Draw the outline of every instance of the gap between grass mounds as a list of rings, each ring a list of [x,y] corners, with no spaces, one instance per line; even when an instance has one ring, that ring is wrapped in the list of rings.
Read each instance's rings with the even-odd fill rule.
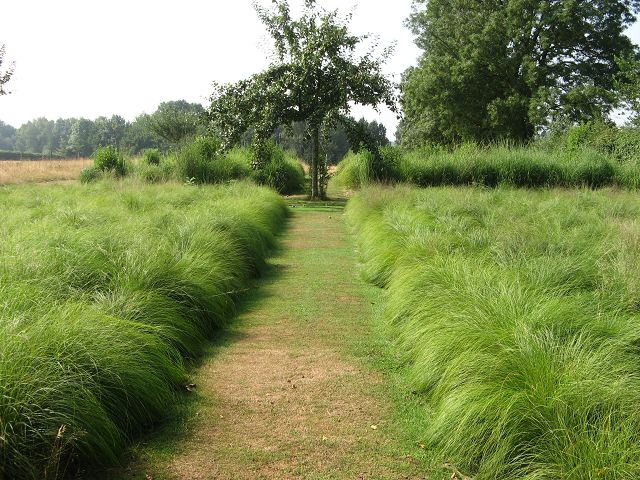
[[[186,407],[184,417],[173,426],[178,435],[167,429],[134,450],[136,460],[116,478],[194,479],[424,479],[423,450],[411,437],[413,416],[407,402],[400,409],[393,397],[403,395],[389,372],[390,363],[384,355],[386,347],[371,328],[377,291],[360,281],[354,261],[353,248],[343,222],[343,201],[311,203],[288,198],[293,215],[284,237],[284,249],[270,261],[271,274],[257,282],[257,294],[247,299],[246,310],[234,324],[232,338],[211,348],[210,355],[196,373],[197,398]]]

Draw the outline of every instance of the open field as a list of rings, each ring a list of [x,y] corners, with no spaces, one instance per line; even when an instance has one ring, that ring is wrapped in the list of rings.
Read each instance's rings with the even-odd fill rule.
[[[92,161],[86,158],[79,159],[59,160],[0,160],[0,185],[31,183],[46,182],[65,180],[75,180],[79,178],[82,169],[91,165]]]
[[[387,290],[384,320],[404,365],[403,372],[415,391],[429,402],[422,415],[429,420],[422,439],[432,454],[434,468],[445,464],[475,479],[631,479],[640,477],[640,350],[640,284],[637,273],[640,262],[640,198],[634,194],[607,190],[531,191],[505,189],[437,188],[428,190],[366,188],[349,202],[348,216],[356,231],[365,277]]]
[[[284,202],[273,191],[242,183],[222,187],[150,186],[126,182],[103,182],[92,186],[8,186],[0,189],[0,309],[0,478],[57,478],[81,465],[101,466],[116,461],[131,438],[167,416],[181,391],[189,384],[186,366],[199,355],[206,341],[226,323],[249,280],[263,269],[265,258],[275,242],[274,234],[282,227],[287,211]]]

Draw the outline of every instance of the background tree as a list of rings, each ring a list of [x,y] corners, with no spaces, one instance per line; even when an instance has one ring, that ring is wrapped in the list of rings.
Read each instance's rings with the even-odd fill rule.
[[[54,140],[53,136],[54,122],[50,121],[43,117],[41,117],[24,124],[16,131],[16,149],[21,152],[25,152],[43,154],[51,154],[54,147]]]
[[[13,73],[14,65],[12,64],[7,68],[3,71],[1,67],[4,61],[5,51],[5,45],[0,45],[0,96],[10,93],[5,90],[5,85],[10,79]]]
[[[292,18],[287,0],[274,0],[274,8],[270,10],[255,6],[257,12],[275,43],[275,59],[267,70],[235,84],[215,87],[209,112],[212,130],[223,138],[227,145],[237,142],[243,133],[253,127],[255,143],[262,145],[280,125],[290,126],[295,122],[305,122],[305,137],[311,140],[311,198],[316,199],[322,195],[319,180],[324,165],[320,158],[320,136],[322,125],[335,124],[340,117],[350,113],[350,103],[376,106],[382,102],[395,109],[392,83],[382,74],[381,66],[391,52],[388,48],[379,58],[374,53],[375,45],[362,57],[355,52],[367,37],[351,35],[346,27],[350,17],[340,18],[337,11],[326,11],[317,6],[315,0],[306,0],[303,12],[299,19]]]
[[[414,12],[408,21],[417,37],[416,44],[424,50],[418,66],[407,71],[402,82],[402,105],[405,116],[399,131],[403,145],[415,146],[430,142],[451,143],[466,140],[486,141],[501,138],[524,140],[531,138],[538,128],[559,117],[574,122],[606,118],[619,101],[615,78],[619,68],[616,58],[633,55],[637,48],[623,32],[634,20],[639,4],[638,0],[508,0],[499,2],[479,0],[414,0]]]
[[[14,126],[9,125],[2,121],[0,121],[0,150],[13,151],[15,147],[16,135],[16,130]]]
[[[312,150],[306,134],[308,130],[306,122],[294,122],[290,127],[281,126],[277,127],[272,136],[272,140],[284,149],[295,152],[298,157],[302,159],[310,165],[312,160]],[[341,120],[324,132],[321,139],[321,148],[324,153],[328,165],[335,165],[353,148],[345,126],[346,119]],[[386,134],[386,128],[375,120],[371,121],[361,118],[358,123],[375,138],[377,146],[384,146],[390,144]],[[356,120],[349,118],[350,123]]]
[[[172,144],[177,144],[186,137],[194,135],[198,132],[199,125],[203,124],[204,109],[200,104],[194,103],[190,103],[184,100],[170,101],[161,103],[156,111],[152,114],[145,117],[147,128],[160,137]]]
[[[617,86],[622,95],[623,105],[628,115],[628,125],[636,127],[640,127],[640,52],[635,55],[617,59],[620,69],[616,78]]]
[[[119,148],[125,133],[127,126],[127,122],[120,115],[112,115],[112,118],[102,117],[98,117],[94,122],[94,133],[95,137],[93,143],[96,147],[101,146],[108,146],[110,145]]]
[[[95,133],[94,123],[90,120],[83,118],[79,118],[72,124],[68,144],[68,148],[74,155],[86,157],[90,156],[95,149],[95,145],[93,141]]]
[[[121,145],[123,149],[135,154],[141,152],[146,149],[154,148],[166,151],[169,146],[167,141],[157,135],[147,127],[147,115],[139,115],[133,122],[127,123],[126,129],[123,136]]]

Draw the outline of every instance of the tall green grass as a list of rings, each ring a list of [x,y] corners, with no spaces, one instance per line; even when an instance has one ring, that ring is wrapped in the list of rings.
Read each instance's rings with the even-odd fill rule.
[[[453,150],[435,147],[405,152],[397,149],[396,154],[387,156],[392,160],[387,161],[383,158],[382,165],[375,166],[371,161],[371,155],[365,152],[356,155],[351,153],[341,162],[337,175],[338,184],[351,188],[357,188],[375,181],[404,182],[423,187],[454,185],[474,185],[492,187],[505,186],[535,188],[540,187],[580,187],[599,188],[609,186],[637,189],[640,185],[640,164],[636,161],[622,161],[590,148],[548,150],[534,146],[524,147],[503,146],[481,147],[468,143]]]
[[[122,163],[122,170],[114,170],[118,159],[118,153],[114,147],[106,147],[96,152],[96,165],[83,170],[80,177],[81,183],[92,183],[105,178],[110,179],[132,176],[145,183],[153,184],[174,181],[191,184],[217,184],[246,179],[254,181],[256,184],[270,187],[282,194],[300,193],[304,190],[305,180],[304,171],[299,159],[294,155],[273,144],[265,151],[261,162],[255,162],[254,153],[251,149],[237,147],[229,151],[223,151],[220,144],[214,137],[197,137],[181,145],[178,149],[161,156],[158,150],[146,150],[143,156],[135,162]]]
[[[146,186],[127,181],[68,187],[20,187],[0,189],[0,268],[0,478],[57,478],[81,465],[106,465],[117,459],[130,438],[165,417],[187,380],[185,365],[199,354],[205,342],[228,320],[250,278],[260,272],[286,214],[286,206],[275,192],[244,183],[216,187]]]
[[[207,137],[199,137],[182,146],[175,154],[174,162],[178,178],[185,180],[192,180],[198,183],[208,184],[217,183],[250,177],[251,168],[247,158],[239,155],[237,151],[230,154],[223,153],[219,142],[215,139]]]
[[[447,463],[476,479],[631,479],[640,477],[640,286],[637,273],[640,262],[640,200],[636,195],[605,190],[541,191],[436,188],[422,191],[408,188],[385,189],[367,188],[350,201],[347,213],[356,231],[365,274],[369,280],[388,289],[384,317],[404,365],[404,371],[413,388],[428,399],[430,423],[423,439],[433,453],[434,468]]]

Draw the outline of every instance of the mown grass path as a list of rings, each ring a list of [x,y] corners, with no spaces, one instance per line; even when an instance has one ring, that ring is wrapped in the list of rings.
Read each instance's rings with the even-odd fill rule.
[[[372,357],[380,353],[372,343],[371,319],[377,294],[358,277],[354,254],[342,213],[343,205],[336,203],[318,207],[310,207],[298,202],[283,239],[283,248],[271,262],[271,272],[258,283],[256,292],[249,297],[244,311],[224,339],[213,346],[211,354],[196,372],[197,394],[183,432],[176,438],[165,431],[160,441],[154,440],[140,451],[141,461],[122,478],[233,479],[409,479],[425,478],[418,447],[407,439],[393,406],[391,380],[383,370],[373,367]]]

